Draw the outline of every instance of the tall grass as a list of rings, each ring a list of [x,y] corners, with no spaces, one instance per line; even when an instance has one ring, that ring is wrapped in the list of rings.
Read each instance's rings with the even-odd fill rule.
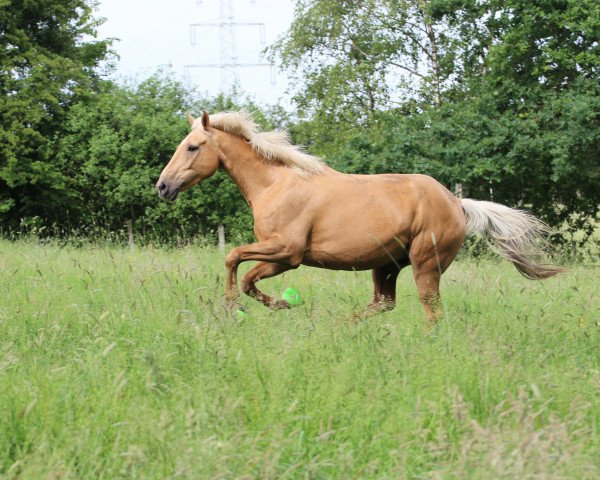
[[[279,294],[289,285],[301,291],[306,304],[291,310],[273,312],[250,300],[243,300],[248,315],[241,319],[228,313],[223,303],[224,277],[223,256],[214,250],[192,246],[177,250],[59,247],[23,242],[0,242],[0,473],[1,479],[236,478],[594,478],[600,477],[600,300],[597,289],[599,266],[575,267],[559,278],[538,282],[526,281],[507,263],[461,259],[444,276],[442,290],[446,315],[434,337],[422,334],[424,317],[409,268],[400,275],[397,309],[359,323],[351,322],[351,313],[368,303],[372,286],[369,273],[330,272],[305,267],[259,284],[267,292]]]

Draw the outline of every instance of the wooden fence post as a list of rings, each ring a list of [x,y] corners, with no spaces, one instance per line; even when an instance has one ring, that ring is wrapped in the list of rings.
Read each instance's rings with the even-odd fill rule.
[[[456,183],[455,186],[455,196],[459,198],[463,198],[463,184],[461,183]]]
[[[126,223],[127,227],[128,235],[128,243],[130,250],[134,250],[134,244],[133,225],[133,221],[132,219],[128,219]]]
[[[223,225],[219,225],[217,229],[218,239],[218,243],[219,249],[221,253],[224,253],[225,249],[225,230]]]

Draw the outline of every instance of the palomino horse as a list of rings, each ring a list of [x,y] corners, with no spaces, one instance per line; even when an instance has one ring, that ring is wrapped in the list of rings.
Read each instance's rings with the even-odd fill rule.
[[[557,274],[561,268],[534,263],[532,256],[537,255],[537,242],[547,233],[545,225],[530,214],[495,203],[458,198],[430,176],[413,174],[347,175],[334,170],[291,144],[285,132],[261,132],[248,113],[243,111],[210,115],[205,111],[199,119],[189,118],[193,130],[183,139],[155,185],[162,199],[175,200],[178,194],[214,174],[219,167],[224,169],[241,191],[253,213],[256,243],[235,248],[226,257],[226,297],[232,305],[237,298],[237,270],[241,262],[253,260],[259,262],[243,276],[241,290],[271,308],[289,308],[288,302],[261,293],[255,282],[304,265],[340,270],[372,270],[374,292],[369,311],[374,312],[391,309],[395,304],[397,276],[402,268],[411,264],[419,296],[431,326],[435,324],[441,313],[439,288],[440,278],[457,254],[467,233],[479,232],[485,235],[498,253],[511,261],[522,274],[531,279],[541,279]]]

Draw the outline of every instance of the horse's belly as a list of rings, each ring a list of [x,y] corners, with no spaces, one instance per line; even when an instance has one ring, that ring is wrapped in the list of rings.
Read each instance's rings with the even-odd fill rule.
[[[408,257],[407,246],[409,239],[406,233],[397,232],[393,235],[382,236],[373,232],[367,235],[341,236],[334,241],[312,242],[309,250],[305,253],[302,263],[306,265],[331,269],[348,270],[364,270],[379,267],[394,262],[401,262]]]
[[[407,255],[407,246],[411,238],[412,220],[414,214],[411,208],[398,203],[395,195],[363,195],[356,191],[353,195],[340,196],[344,202],[321,215],[315,223],[311,233],[309,248],[304,257],[303,263],[313,266],[335,269],[356,270],[370,269],[405,259]],[[353,203],[349,209],[348,202]],[[338,203],[343,201],[337,198]]]

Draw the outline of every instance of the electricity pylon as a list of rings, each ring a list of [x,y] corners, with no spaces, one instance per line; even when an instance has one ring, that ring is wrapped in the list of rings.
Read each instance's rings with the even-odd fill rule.
[[[207,22],[190,24],[190,38],[192,46],[197,45],[196,36],[197,29],[202,28],[219,28],[220,44],[220,58],[218,63],[204,63],[184,65],[186,75],[189,79],[189,70],[195,68],[219,68],[221,73],[221,92],[232,91],[239,81],[237,69],[241,67],[271,67],[271,83],[274,83],[274,77],[272,68],[272,64],[259,61],[255,62],[240,62],[237,55],[236,46],[235,29],[239,27],[257,27],[259,31],[261,45],[265,46],[265,27],[264,23],[252,22],[234,22],[233,0],[220,0],[220,17],[218,22]]]

